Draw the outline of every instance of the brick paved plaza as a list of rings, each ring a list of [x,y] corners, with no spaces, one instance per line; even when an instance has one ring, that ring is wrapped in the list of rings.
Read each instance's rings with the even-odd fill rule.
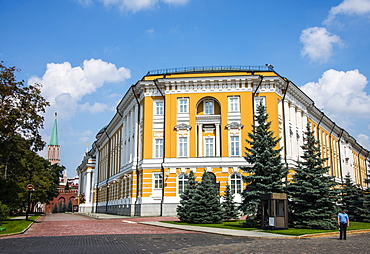
[[[79,215],[69,214],[51,214],[42,217],[23,234],[0,238],[0,253],[321,253],[369,253],[370,243],[370,233],[348,235],[348,241],[338,241],[337,236],[303,239],[278,239],[235,237],[193,232],[145,225],[137,223],[142,221],[165,220],[171,220],[175,218],[126,218],[102,220],[93,219]]]

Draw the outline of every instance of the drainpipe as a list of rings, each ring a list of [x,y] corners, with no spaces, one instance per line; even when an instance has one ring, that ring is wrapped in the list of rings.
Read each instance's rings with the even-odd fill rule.
[[[332,170],[331,175],[334,175],[333,159],[332,146],[332,136],[331,136],[334,129],[336,125],[335,122],[333,126],[333,127],[330,132],[329,136],[330,140],[329,146],[330,152],[330,156],[331,172]]]
[[[165,97],[161,90],[159,88],[158,83],[157,85],[158,80],[156,79],[155,78],[154,83],[157,89],[161,95],[163,99],[163,113],[164,117],[163,126],[163,142],[162,161],[161,165],[162,181],[162,194],[160,208],[160,216],[163,216],[163,208],[165,189],[165,174],[164,170],[165,154],[166,143],[165,140],[166,134],[165,136],[166,124],[166,102]]]
[[[136,206],[138,201],[139,195],[139,155],[140,149],[139,145],[140,143],[139,141],[140,137],[140,133],[139,129],[140,125],[140,103],[135,92],[133,88],[133,86],[131,86],[131,89],[133,93],[137,103],[138,108],[137,121],[137,136],[136,143],[137,141],[136,162],[136,170],[137,180],[136,193],[135,208],[135,212],[134,216],[139,216],[138,211],[137,213]]]
[[[360,153],[362,152],[363,148],[362,146],[361,149],[358,154],[358,168],[360,179],[361,189],[362,187],[362,176],[360,166]],[[365,163],[366,165],[366,160]]]
[[[343,128],[342,131],[340,135],[338,140],[339,160],[340,172],[342,185],[344,185],[343,178],[342,164],[341,155],[341,148],[340,141],[342,137],[344,130]],[[343,193],[342,194],[343,196]]]
[[[259,75],[260,79],[259,85],[258,83],[256,90],[252,93],[252,119],[253,119],[252,121],[253,125],[255,121],[254,117],[255,113],[254,102],[254,98],[262,82],[264,77],[261,75]]]
[[[282,110],[283,130],[284,148],[284,160],[287,167],[288,167],[287,158],[287,147],[286,149],[287,143],[286,136],[285,115],[285,105],[284,101],[288,90],[290,81],[288,79],[286,82],[286,85],[282,100]]]
[[[109,183],[108,183],[109,181],[111,168],[110,170],[110,163],[111,147],[111,141],[109,136],[107,132],[106,133],[106,129],[104,129],[104,131],[108,138],[108,163],[107,170],[108,168],[107,173],[108,173],[106,182],[107,188],[106,203],[106,207],[105,212],[108,213],[108,209],[109,195]]]

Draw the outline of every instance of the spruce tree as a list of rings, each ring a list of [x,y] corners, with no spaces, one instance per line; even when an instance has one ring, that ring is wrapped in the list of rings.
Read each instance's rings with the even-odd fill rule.
[[[364,205],[366,203],[364,198],[362,189],[360,189],[357,185],[353,183],[352,179],[349,173],[345,176],[343,187],[342,185],[342,204],[345,209],[347,209],[347,213],[349,214],[351,220],[356,221],[363,221],[366,219],[367,209]]]
[[[191,222],[201,224],[216,223],[220,223],[223,218],[223,213],[221,207],[220,201],[220,197],[218,191],[207,172],[203,172],[202,181],[198,184],[192,199],[193,201],[192,207],[190,209],[190,218]]]
[[[238,219],[239,215],[238,209],[234,201],[234,196],[231,192],[230,186],[228,185],[227,184],[226,189],[223,198],[222,208],[223,210],[223,219],[227,221],[230,220],[234,219]]]
[[[367,179],[366,179],[363,181],[367,184],[367,188],[366,188],[363,193],[364,197],[364,207],[366,210],[365,215],[363,221],[366,222],[370,223],[370,190],[369,186],[370,182],[370,175],[367,175]]]
[[[270,130],[271,126],[271,122],[268,121],[268,115],[266,112],[266,108],[261,102],[257,108],[257,114],[254,116],[255,122],[252,133],[248,133],[248,137],[247,141],[249,145],[246,149],[246,154],[245,159],[251,166],[240,167],[249,174],[243,177],[244,182],[247,184],[242,193],[243,200],[240,208],[243,213],[247,215],[246,226],[257,226],[261,220],[261,216],[260,195],[267,193],[284,193],[284,183],[283,179],[287,176],[287,170],[282,162],[280,153],[281,149],[277,148],[280,138],[275,137],[273,131]]]
[[[71,198],[68,203],[66,211],[69,212],[73,212],[73,206]]]
[[[196,178],[192,170],[189,172],[187,184],[183,193],[181,193],[180,198],[181,198],[180,203],[177,208],[177,215],[180,220],[184,222],[191,222],[190,212],[192,209],[194,201],[193,200],[194,193],[197,187],[198,182],[197,184]]]
[[[338,192],[336,188],[336,184],[333,177],[327,175],[329,167],[324,167],[323,164],[328,158],[321,158],[320,143],[314,138],[314,134],[309,123],[307,127],[305,134],[304,143],[301,147],[303,151],[302,161],[297,161],[297,166],[292,181],[288,186],[288,193],[290,197],[290,220],[293,221],[294,227],[299,228],[329,229],[333,229],[337,227],[337,221],[333,218],[337,213],[336,204],[338,197]]]
[[[58,207],[55,203],[52,210],[52,213],[58,213],[59,212]]]

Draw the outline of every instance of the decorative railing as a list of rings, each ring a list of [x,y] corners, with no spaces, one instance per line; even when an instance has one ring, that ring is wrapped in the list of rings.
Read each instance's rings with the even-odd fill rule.
[[[185,67],[177,68],[161,69],[148,71],[147,76],[152,75],[168,74],[185,73],[189,73],[210,72],[217,72],[238,71],[274,71],[273,66],[271,65],[266,64],[265,66],[239,66],[235,65],[223,66],[215,66],[193,67]]]

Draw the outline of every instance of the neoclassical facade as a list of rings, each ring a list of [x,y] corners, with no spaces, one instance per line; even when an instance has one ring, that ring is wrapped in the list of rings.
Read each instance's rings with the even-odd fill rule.
[[[204,171],[212,173],[213,180],[221,194],[229,184],[237,202],[241,201],[240,194],[243,188],[241,166],[250,166],[243,157],[245,151],[247,135],[252,129],[253,117],[257,105],[261,102],[265,104],[275,135],[281,138],[282,158],[291,170],[287,178],[291,178],[295,163],[302,154],[303,134],[309,121],[317,138],[321,142],[322,156],[328,159],[326,163],[330,168],[330,174],[339,182],[343,182],[343,177],[349,172],[358,185],[365,187],[364,180],[367,176],[369,151],[364,148],[342,128],[337,125],[315,106],[314,101],[305,94],[292,82],[276,73],[270,66],[229,66],[227,67],[210,67],[171,69],[151,71],[129,89],[117,107],[117,112],[108,124],[97,134],[91,150],[87,152],[78,170],[80,179],[79,192],[84,196],[85,202],[80,204],[80,212],[97,212],[137,216],[173,216],[187,182],[187,176],[191,169],[199,180]]]

